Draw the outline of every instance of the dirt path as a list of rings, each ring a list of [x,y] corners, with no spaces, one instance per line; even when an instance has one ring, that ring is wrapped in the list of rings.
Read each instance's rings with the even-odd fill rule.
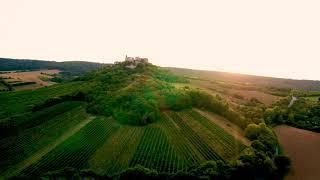
[[[317,133],[288,126],[284,125],[275,127],[274,129],[283,148],[285,153],[289,156],[292,162],[292,167],[288,175],[285,179],[290,180],[313,180],[320,179],[320,168],[319,164],[320,160],[320,133]]]
[[[251,144],[249,140],[248,139],[244,137],[244,133],[242,129],[241,129],[237,126],[229,121],[220,116],[216,115],[212,113],[203,111],[198,109],[193,109],[199,113],[203,116],[212,121],[219,126],[229,133],[236,139],[241,142],[245,145],[248,146]]]
[[[78,124],[78,125],[67,131],[53,143],[41,149],[28,158],[22,161],[13,167],[8,170],[4,174],[5,177],[9,177],[17,175],[23,171],[24,169],[37,162],[45,155],[48,153],[60,144],[73,135],[90,122],[96,117],[92,116],[87,119]]]
[[[294,96],[292,96],[292,98],[288,106],[289,109],[294,103],[294,102],[298,100],[298,98]]]

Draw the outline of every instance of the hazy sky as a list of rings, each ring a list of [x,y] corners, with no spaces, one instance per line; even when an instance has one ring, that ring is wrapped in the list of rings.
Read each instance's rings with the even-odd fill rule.
[[[304,79],[320,79],[320,1],[271,0],[237,0],[233,1],[227,0],[196,0],[192,1],[180,0],[85,0],[0,0],[0,57],[23,58],[53,60],[81,60],[107,62],[124,59],[124,55],[148,57],[152,63],[163,66],[171,66],[244,73],[251,74]]]

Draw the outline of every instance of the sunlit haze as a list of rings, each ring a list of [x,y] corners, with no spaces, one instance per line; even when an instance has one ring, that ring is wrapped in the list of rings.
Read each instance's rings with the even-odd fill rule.
[[[152,63],[157,65],[232,72],[279,77],[320,80],[320,1],[270,0],[266,1],[248,0],[223,1],[183,0],[161,0],[157,1],[149,0],[130,0],[126,1],[118,0],[106,1],[98,0],[0,0],[0,57],[52,60],[60,61],[77,60],[94,61],[108,63],[124,59],[125,55],[147,57]]]

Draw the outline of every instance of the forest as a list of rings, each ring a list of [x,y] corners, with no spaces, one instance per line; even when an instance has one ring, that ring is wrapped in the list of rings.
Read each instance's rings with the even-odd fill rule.
[[[64,76],[78,76],[95,69],[97,69],[105,65],[104,64],[90,62],[80,61],[63,61],[65,62],[48,61],[38,60],[20,59],[0,58],[0,69],[1,73],[9,71],[21,71],[19,72],[28,71],[38,70],[49,69],[58,69],[63,71]]]

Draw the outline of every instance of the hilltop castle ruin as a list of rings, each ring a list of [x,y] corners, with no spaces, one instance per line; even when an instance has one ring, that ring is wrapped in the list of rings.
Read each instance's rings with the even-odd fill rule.
[[[134,57],[128,57],[126,54],[125,61],[137,63],[148,63],[148,58]]]
[[[128,57],[126,54],[125,61],[126,62],[129,64],[125,67],[132,69],[136,68],[137,65],[141,63],[148,63],[148,58],[134,57]]]

